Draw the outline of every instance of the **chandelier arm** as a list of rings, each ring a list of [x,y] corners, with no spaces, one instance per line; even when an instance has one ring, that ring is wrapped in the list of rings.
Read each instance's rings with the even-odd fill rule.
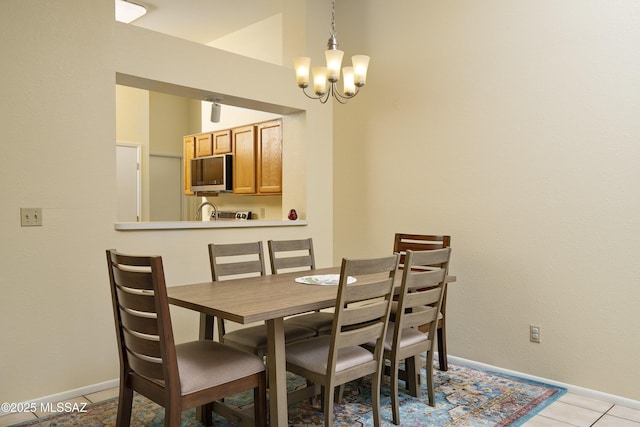
[[[325,104],[328,100],[330,96],[330,95],[329,91],[323,95],[311,95],[307,93],[305,88],[303,86],[302,90],[305,95],[309,98],[314,100],[318,100],[323,104]]]
[[[344,104],[350,99],[354,98],[359,92],[359,87],[356,87],[355,92],[351,95],[347,95],[341,94],[337,89],[337,85],[334,89],[334,96],[340,103]],[[335,83],[331,85],[334,87]]]

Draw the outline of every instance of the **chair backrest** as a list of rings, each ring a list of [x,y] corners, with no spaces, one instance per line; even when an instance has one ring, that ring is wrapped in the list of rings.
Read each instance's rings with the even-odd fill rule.
[[[257,242],[226,244],[216,244],[212,243],[208,245],[212,279],[214,281],[218,281],[244,277],[263,276],[266,274],[262,240]],[[225,319],[219,318],[217,322],[218,336],[220,340],[226,334]]]
[[[429,338],[433,342],[437,325],[438,314],[441,308],[448,270],[448,265],[451,252],[450,248],[418,251],[407,250],[403,272],[401,288],[398,297],[398,304],[395,317],[395,324],[393,349],[398,349],[402,336],[402,332],[408,328],[415,328],[430,323]]]
[[[331,338],[331,344],[327,368],[329,374],[335,377],[338,385],[343,383],[340,373],[336,373],[336,365],[339,351],[344,348],[362,345],[372,341],[377,342],[371,367],[379,368],[378,362],[382,362],[384,336],[387,328],[391,302],[394,291],[394,279],[398,264],[398,254],[386,257],[367,259],[343,259],[342,263]],[[348,277],[354,277],[358,280],[354,283],[348,284]],[[354,373],[344,372],[348,376]],[[367,366],[361,367],[366,370]]]
[[[268,245],[270,260],[271,270],[273,274],[281,273],[284,270],[290,270],[315,269],[315,261],[312,238],[306,239],[277,241],[269,240]]]
[[[170,390],[174,389],[179,393],[180,387],[173,334],[170,317],[162,260],[160,256],[134,256],[121,254],[114,250],[106,250],[111,288],[114,318],[119,349],[122,379],[133,373],[156,382],[161,381]]]
[[[213,281],[219,281],[224,278],[227,279],[242,275],[242,277],[257,276],[257,275],[264,276],[266,271],[265,267],[263,250],[263,246],[261,241],[256,242],[229,244],[208,244],[212,278]]]
[[[407,250],[420,251],[439,249],[450,247],[451,241],[451,237],[447,235],[424,235],[400,233],[396,233],[394,240],[394,247],[393,251],[400,254],[400,266],[404,266],[405,262],[405,255]]]

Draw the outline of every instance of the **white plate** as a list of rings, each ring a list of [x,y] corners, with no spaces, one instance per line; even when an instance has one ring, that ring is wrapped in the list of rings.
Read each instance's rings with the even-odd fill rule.
[[[304,284],[319,285],[337,285],[339,280],[340,274],[329,274],[327,275],[316,275],[299,277],[294,280],[298,283]],[[346,283],[350,284],[355,283],[357,279],[355,277],[349,276]]]

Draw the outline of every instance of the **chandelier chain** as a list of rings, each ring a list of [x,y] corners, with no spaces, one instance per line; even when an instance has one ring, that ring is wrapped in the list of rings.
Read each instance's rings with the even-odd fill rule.
[[[332,4],[331,13],[332,13],[331,22],[330,34],[333,38],[334,37],[336,36],[335,19],[335,0],[332,0],[331,6]]]

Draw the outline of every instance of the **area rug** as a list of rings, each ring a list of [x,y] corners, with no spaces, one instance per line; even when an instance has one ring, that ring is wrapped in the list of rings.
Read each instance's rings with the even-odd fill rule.
[[[400,382],[400,411],[401,425],[406,427],[427,426],[520,426],[541,410],[563,395],[566,389],[521,378],[449,363],[449,371],[443,372],[434,368],[436,399],[436,408],[428,405],[425,380],[422,381],[422,398],[413,398],[404,391]],[[16,426],[58,427],[77,426],[89,427],[115,426],[118,402],[116,398],[87,406],[87,412],[55,415],[22,423]],[[335,406],[335,424],[341,426],[372,426],[372,412],[370,406],[370,377],[348,384],[345,388],[343,404]],[[136,393],[134,400],[131,427],[145,426],[158,427],[163,426],[164,409]],[[289,425],[297,427],[323,426],[323,416],[318,403],[313,405],[305,401],[289,406]],[[386,382],[382,389],[382,425],[392,426],[389,391]],[[194,418],[195,410],[187,410],[182,415],[182,427],[203,427]],[[227,403],[241,407],[251,402],[252,396],[250,392],[226,399]],[[304,386],[303,378],[288,374],[288,388],[293,389]],[[233,426],[236,424],[215,416],[215,426]]]

